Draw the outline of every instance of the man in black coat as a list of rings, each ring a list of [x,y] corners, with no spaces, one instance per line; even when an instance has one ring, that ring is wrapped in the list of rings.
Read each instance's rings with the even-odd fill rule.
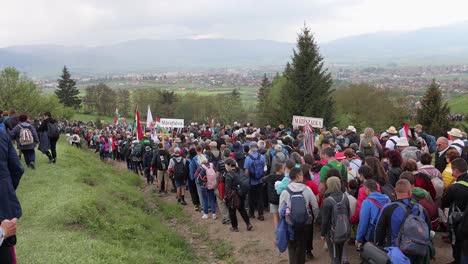
[[[448,208],[454,205],[458,207],[461,211],[465,211],[467,207],[468,201],[468,166],[465,160],[461,158],[457,158],[451,162],[452,170],[452,174],[456,182],[449,186],[442,201],[442,208]],[[458,235],[457,234],[454,245],[452,245],[452,254],[456,263],[460,263],[462,252],[463,238]]]
[[[11,248],[16,244],[16,219],[20,218],[22,214],[21,206],[16,195],[15,191],[18,186],[24,170],[20,162],[10,137],[5,130],[0,130],[0,223],[0,263],[12,263],[14,262]]]
[[[446,153],[450,148],[448,139],[444,137],[439,137],[436,142],[437,150],[435,154],[435,167],[442,173],[445,169],[447,165],[446,154]]]

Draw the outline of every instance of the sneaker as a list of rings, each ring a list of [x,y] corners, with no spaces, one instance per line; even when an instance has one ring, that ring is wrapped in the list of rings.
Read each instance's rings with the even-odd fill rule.
[[[181,200],[181,204],[183,205],[187,205],[186,201],[185,200]]]
[[[247,227],[247,231],[251,231],[253,228],[254,227],[250,224],[248,224]]]
[[[201,210],[200,209],[200,206],[196,205],[194,210],[197,211]]]
[[[56,158],[52,159],[52,161],[55,165],[56,161]]]
[[[31,162],[29,166],[30,168],[34,170],[35,169],[35,165],[34,162]]]
[[[236,227],[237,228],[231,227],[230,226],[230,231],[235,232],[239,232],[239,229]]]
[[[228,219],[224,219],[222,222],[222,224],[227,225],[227,224],[231,224],[231,221]]]
[[[218,219],[217,218],[216,214],[212,214],[213,221],[214,220]]]
[[[208,219],[208,214],[203,213],[202,217],[200,218],[204,219]]]
[[[259,215],[258,218],[259,221],[264,221],[264,216],[263,215]]]

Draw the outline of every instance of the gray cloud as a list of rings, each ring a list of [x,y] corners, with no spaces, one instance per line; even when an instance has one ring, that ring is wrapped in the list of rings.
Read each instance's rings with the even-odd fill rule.
[[[194,38],[215,37],[243,39],[271,39],[292,42],[305,21],[317,35],[318,41],[324,41],[349,35],[382,30],[401,30],[460,21],[465,18],[464,8],[452,9],[451,5],[458,3],[466,6],[462,0],[447,0],[442,7],[437,4],[431,4],[429,0],[413,0],[410,5],[404,0],[387,1],[383,0],[249,0],[226,1],[218,0],[181,0],[177,1],[137,0],[37,0],[33,1],[17,0],[4,3],[0,12],[0,46],[39,43],[52,43],[72,45],[96,45],[112,43],[141,38],[154,39]],[[425,5],[425,14],[420,13],[421,3]]]

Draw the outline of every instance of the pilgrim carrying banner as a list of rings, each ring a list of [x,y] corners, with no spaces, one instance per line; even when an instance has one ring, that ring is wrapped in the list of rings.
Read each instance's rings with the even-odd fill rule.
[[[317,128],[322,128],[323,126],[323,118],[319,118],[300,116],[293,116],[292,125],[298,127],[302,127],[306,125],[306,124],[310,124],[312,127]]]

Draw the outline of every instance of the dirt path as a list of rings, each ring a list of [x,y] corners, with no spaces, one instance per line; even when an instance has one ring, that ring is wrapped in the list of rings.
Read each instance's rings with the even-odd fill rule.
[[[287,251],[281,254],[275,246],[275,236],[272,217],[268,212],[265,212],[265,221],[260,221],[256,219],[250,219],[253,226],[253,231],[247,231],[244,223],[238,213],[239,228],[240,232],[234,233],[229,231],[230,225],[222,225],[222,217],[218,214],[218,220],[201,218],[201,213],[194,210],[189,193],[187,195],[188,206],[182,206],[185,212],[191,216],[191,223],[199,227],[205,227],[208,232],[208,238],[215,241],[224,240],[232,244],[233,248],[233,256],[236,263],[288,263],[288,255]],[[209,259],[208,263],[216,263],[213,250],[210,246],[199,239],[188,227],[181,229],[177,222],[170,225],[177,226],[177,230],[189,240],[189,243],[196,251],[203,252]],[[452,261],[450,245],[442,241],[442,236],[445,233],[437,233],[434,242],[436,250],[436,259],[430,263],[447,263]],[[328,251],[324,249],[324,245],[320,238],[318,225],[314,229],[313,253],[315,258],[306,262],[311,263],[329,263]],[[345,249],[350,263],[360,263],[360,259],[355,247],[346,244]],[[176,196],[171,193],[166,197],[161,198],[170,203],[177,203]],[[143,191],[147,192],[157,188],[155,185],[153,186],[146,186]],[[120,169],[127,169],[122,163],[114,163]]]

